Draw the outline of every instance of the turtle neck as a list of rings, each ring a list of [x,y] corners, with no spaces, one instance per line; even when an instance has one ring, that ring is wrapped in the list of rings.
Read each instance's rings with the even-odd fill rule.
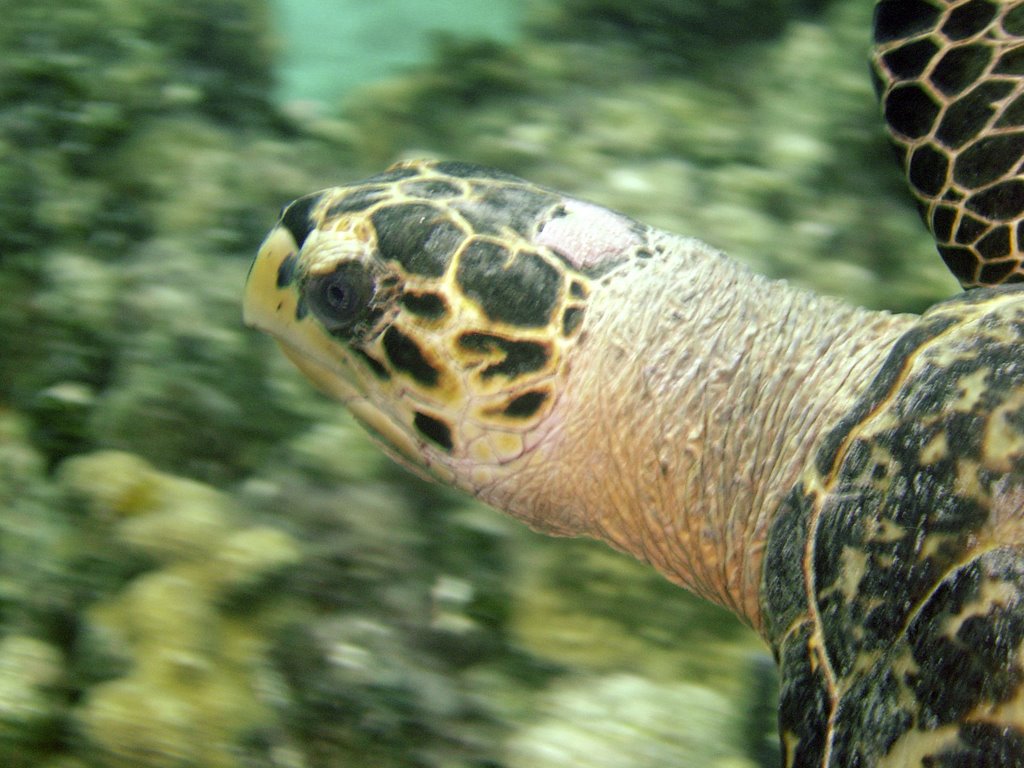
[[[866,310],[759,276],[699,241],[656,232],[650,236],[663,253],[656,258],[621,265],[595,288],[578,346],[573,351],[566,382],[546,430],[514,475],[477,495],[549,534],[592,536],[653,565],[669,579],[733,611],[758,630],[761,625],[758,597],[766,535],[778,504],[797,481],[816,445],[868,386],[897,338],[918,318]]]

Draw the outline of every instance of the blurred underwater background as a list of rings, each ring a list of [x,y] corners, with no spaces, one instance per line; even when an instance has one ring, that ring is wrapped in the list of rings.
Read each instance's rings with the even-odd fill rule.
[[[589,541],[548,540],[443,488],[414,479],[380,455],[338,405],[319,396],[265,336],[241,326],[239,297],[248,265],[283,204],[312,190],[369,176],[398,159],[427,155],[490,164],[610,207],[662,228],[703,238],[764,272],[874,307],[916,311],[957,290],[918,220],[887,148],[866,68],[871,0],[530,0],[526,2],[302,0],[2,0],[0,55],[0,765],[16,768],[502,768],[692,766],[755,768],[777,765],[773,664],[761,642],[734,618],[665,582],[652,571]]]

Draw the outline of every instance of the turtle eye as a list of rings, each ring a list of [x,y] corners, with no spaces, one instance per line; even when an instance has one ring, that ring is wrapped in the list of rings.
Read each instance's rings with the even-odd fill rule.
[[[345,262],[329,274],[315,276],[308,280],[303,290],[304,297],[313,313],[331,334],[350,334],[357,325],[368,316],[375,288],[373,279],[364,266],[356,262]]]

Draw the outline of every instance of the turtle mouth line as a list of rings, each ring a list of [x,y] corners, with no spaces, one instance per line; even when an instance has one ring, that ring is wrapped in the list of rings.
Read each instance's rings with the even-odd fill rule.
[[[274,337],[285,356],[324,393],[340,401],[348,407],[361,400],[369,402],[368,398],[351,382],[345,371],[340,368],[337,361],[321,359],[318,355],[311,354],[309,350],[294,344],[287,339],[275,335]]]

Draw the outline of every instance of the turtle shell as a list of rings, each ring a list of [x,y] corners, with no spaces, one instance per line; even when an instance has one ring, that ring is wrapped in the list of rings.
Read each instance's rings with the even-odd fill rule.
[[[1024,536],[1019,529],[1024,506],[1024,358],[1024,288],[980,289],[933,307],[896,345],[864,398],[827,436],[801,482],[782,505],[768,540],[762,598],[767,631],[782,670],[780,721],[786,765],[883,766],[1011,766],[1024,759]]]
[[[1024,132],[1024,3],[983,0],[881,0],[876,7],[873,64],[876,88],[881,99],[889,133],[924,220],[931,231],[946,264],[965,287],[1024,280],[1024,181],[1021,177]]]

